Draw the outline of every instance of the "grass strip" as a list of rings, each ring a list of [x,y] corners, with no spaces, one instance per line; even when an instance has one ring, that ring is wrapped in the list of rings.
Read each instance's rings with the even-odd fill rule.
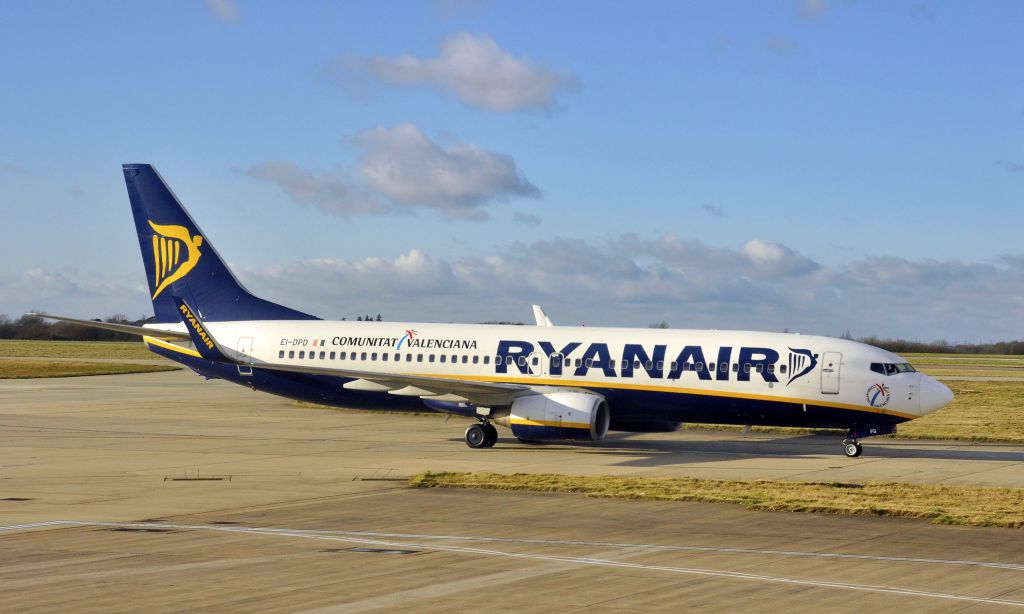
[[[0,340],[0,357],[61,358],[105,358],[128,359],[152,359],[157,357],[140,340],[139,342],[91,342],[12,340]]]
[[[143,373],[177,370],[179,367],[171,365],[159,365],[116,363],[82,363],[59,361],[14,360],[2,360],[0,364],[0,379],[17,379],[48,378]]]
[[[421,488],[457,488],[544,492],[575,493],[590,497],[662,501],[684,501],[739,504],[750,510],[757,510],[896,517],[925,518],[937,524],[1016,528],[1024,528],[1024,489],[968,486],[921,485],[885,482],[871,482],[864,484],[793,482],[768,480],[714,480],[691,478],[649,478],[602,476],[576,476],[549,474],[514,474],[438,472],[428,472],[411,477],[410,486]]]

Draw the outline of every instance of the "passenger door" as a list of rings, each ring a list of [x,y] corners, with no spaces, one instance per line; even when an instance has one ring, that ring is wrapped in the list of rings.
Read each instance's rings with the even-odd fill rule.
[[[835,352],[825,352],[822,359],[821,376],[821,392],[824,394],[838,394],[840,390],[840,379],[841,353]]]

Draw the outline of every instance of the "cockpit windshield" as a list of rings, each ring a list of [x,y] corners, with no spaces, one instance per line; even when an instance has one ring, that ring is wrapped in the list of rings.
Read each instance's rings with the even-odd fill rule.
[[[870,367],[872,371],[886,376],[895,375],[901,373],[912,373],[917,371],[910,363],[905,362],[903,363],[871,363]]]

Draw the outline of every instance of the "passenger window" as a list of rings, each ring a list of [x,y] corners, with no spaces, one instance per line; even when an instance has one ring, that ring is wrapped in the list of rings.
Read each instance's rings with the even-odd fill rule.
[[[635,360],[633,364],[633,366],[634,370],[639,369],[640,369],[640,362],[639,360]]]
[[[521,366],[526,366],[527,362],[526,357],[524,356],[520,356],[518,360],[518,364]]]
[[[703,366],[704,366],[702,362],[699,362],[695,363],[695,370],[699,372],[703,370]]]
[[[676,371],[678,366],[678,365],[677,361],[672,361],[670,367],[670,371]]]
[[[422,361],[423,363],[423,356],[422,354],[418,354],[417,357],[417,362],[421,363]]]
[[[299,354],[299,359],[304,359],[305,357],[305,351],[300,351]]]
[[[293,359],[295,356],[295,352],[293,351],[289,351],[288,356],[288,358]]]
[[[413,355],[411,354],[407,354],[406,357],[406,362],[411,362],[413,357]]]
[[[649,360],[645,362],[645,366],[646,370],[650,370],[653,369],[653,365],[652,361]]]
[[[312,360],[316,358],[316,354],[314,351],[310,351],[309,355],[309,359]]]
[[[394,356],[394,362],[400,362],[401,360],[401,355],[397,353],[395,353]]]
[[[723,373],[727,372],[729,368],[728,363],[722,362],[719,366],[719,371]]]
[[[658,370],[662,370],[663,368],[663,361],[659,361],[656,363],[656,367]]]
[[[479,363],[479,356],[475,355],[474,355],[472,360],[472,364],[474,364],[474,365]]]
[[[334,360],[335,358],[335,352],[331,351],[333,352],[330,352],[329,357],[330,360]]]
[[[457,363],[458,361],[458,356],[456,355],[452,355],[451,358],[451,363]]]
[[[483,363],[484,365],[488,365],[489,363],[490,356],[488,355],[487,355],[483,357]]]
[[[585,360],[584,363],[587,368],[591,368],[593,365],[593,360],[588,358],[588,359]]]
[[[463,355],[465,356],[462,356],[462,363],[467,365],[469,357],[467,355]],[[476,358],[474,355],[474,359]]]
[[[386,353],[382,353],[381,356],[381,360],[384,361],[388,361],[389,357],[390,356]]]
[[[576,358],[575,361],[575,366],[576,368],[580,368],[582,365],[582,359],[578,358]]]
[[[345,360],[346,358],[346,352],[340,352],[339,355],[339,360]]]
[[[441,363],[445,363],[446,361],[446,355],[440,355],[439,360]]]
[[[284,350],[280,350],[279,353],[279,358],[284,358],[285,351]]]
[[[757,364],[756,367],[756,372],[758,373],[762,373],[763,371],[763,364]]]
[[[428,356],[428,361],[429,363],[433,363],[435,360],[435,355],[432,354]]]
[[[780,373],[782,374],[786,374],[787,370],[787,365],[780,365],[779,370]]]
[[[361,360],[366,361],[367,357],[367,353],[366,352],[362,352],[364,353],[361,353]]]
[[[325,359],[325,357],[326,353],[324,351],[320,351],[319,356],[320,359]]]
[[[767,368],[767,372],[770,374],[774,373],[775,369],[775,365],[768,365]]]
[[[609,368],[614,369],[616,365],[616,361],[614,359],[610,359],[608,363]]]
[[[534,366],[538,366],[539,364],[539,358],[537,357],[533,357],[531,361],[531,364]]]
[[[744,363],[743,368],[744,373],[750,373],[750,364],[745,364]]]
[[[732,367],[732,371],[735,373],[737,373],[739,371],[739,367],[738,363],[733,363]]]

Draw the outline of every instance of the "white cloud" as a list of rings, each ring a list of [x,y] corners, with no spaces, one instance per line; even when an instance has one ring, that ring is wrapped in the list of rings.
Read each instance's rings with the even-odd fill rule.
[[[519,211],[515,211],[513,217],[513,222],[531,226],[539,226],[543,220],[539,216]]]
[[[392,212],[395,208],[361,186],[356,179],[346,177],[347,173],[341,170],[316,173],[305,171],[288,161],[267,161],[239,171],[251,177],[264,180],[277,185],[294,201],[301,204],[315,206],[328,213],[343,216]]]
[[[529,305],[540,302],[555,321],[564,324],[639,326],[663,319],[678,328],[784,330],[837,335],[847,330],[858,336],[875,335],[926,340],[981,341],[1024,338],[1024,254],[1003,255],[994,263],[905,259],[891,256],[862,258],[839,266],[825,266],[779,243],[755,239],[735,247],[718,247],[668,234],[660,237],[620,236],[600,241],[561,238],[505,245],[489,253],[447,259],[414,249],[388,258],[343,259],[320,258],[267,267],[234,267],[242,281],[256,294],[328,318],[382,313],[387,321],[476,322],[490,320],[531,321]],[[121,280],[69,270],[55,272],[37,269],[0,278],[0,312],[14,315],[35,308],[88,317],[105,316],[121,312],[133,317],[150,310],[141,265],[137,276]]]
[[[830,8],[825,0],[797,0],[798,12],[801,18],[808,20],[820,20]]]
[[[296,296],[308,301],[299,307],[329,316],[382,312],[387,320],[458,321],[529,320],[529,305],[539,301],[557,321],[567,324],[642,326],[651,321],[667,320],[677,327],[800,331],[836,335],[848,329],[859,335],[897,336],[929,340],[950,336],[952,341],[1010,339],[1024,336],[1017,324],[1024,316],[1024,268],[951,261],[912,261],[893,257],[861,259],[838,267],[826,267],[778,243],[754,240],[736,248],[716,247],[670,235],[654,238],[625,235],[607,241],[593,242],[565,238],[507,245],[492,253],[448,260],[413,251],[392,259],[345,260],[300,262],[275,271],[244,270],[245,282],[269,296]]]
[[[351,84],[353,73],[368,75],[382,82],[396,86],[425,86],[456,97],[468,105],[491,111],[500,112],[557,109],[559,93],[578,90],[579,82],[573,75],[538,65],[526,58],[517,58],[502,48],[490,36],[458,33],[440,42],[440,53],[437,57],[422,59],[408,54],[397,57],[344,58],[327,67],[327,75],[347,86]]]
[[[215,18],[224,23],[236,23],[240,21],[240,12],[234,0],[204,0],[204,4],[206,8]]]
[[[27,170],[22,166],[16,163],[12,162],[8,162],[6,163],[0,164],[0,171],[8,174],[17,175],[25,175],[29,174]]]
[[[720,206],[709,203],[702,205],[702,210],[715,217],[724,218],[728,217],[728,215],[724,209]]]
[[[378,127],[360,133],[348,140],[364,153],[355,171],[340,169],[318,173],[303,170],[287,161],[263,162],[240,172],[279,185],[295,202],[316,206],[330,213],[347,216],[372,213],[394,213],[419,208],[429,208],[450,219],[483,219],[487,217],[484,207],[490,203],[506,201],[511,197],[540,197],[540,190],[526,179],[510,156],[485,150],[472,144],[454,142],[443,147],[433,142],[412,124],[402,124],[392,128]]]
[[[778,55],[786,56],[796,54],[799,50],[798,44],[793,40],[781,35],[767,35],[765,39],[765,46],[767,50]]]
[[[89,318],[110,316],[119,313],[134,318],[145,313],[152,314],[152,309],[140,260],[138,275],[123,279],[113,279],[107,276],[70,269],[55,271],[38,268],[31,268],[18,273],[0,276],[0,313],[16,318],[29,310],[40,310],[62,315],[80,316]]]

